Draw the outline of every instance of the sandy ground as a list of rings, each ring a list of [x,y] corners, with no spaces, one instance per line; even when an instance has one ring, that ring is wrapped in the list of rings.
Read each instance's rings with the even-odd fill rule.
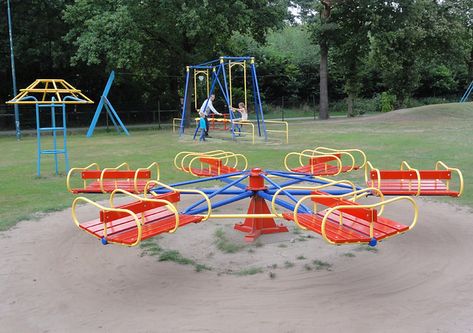
[[[221,228],[232,242],[243,244],[242,234],[232,230],[233,221],[214,220],[184,227],[174,234],[166,234],[156,240],[162,248],[178,250],[183,256],[210,267],[211,271],[196,272],[194,267],[159,261],[156,256],[143,255],[143,249],[101,245],[99,241],[76,228],[71,221],[69,210],[44,216],[35,221],[20,222],[14,229],[0,234],[0,332],[243,332],[342,332],[473,332],[473,214],[466,209],[419,199],[420,220],[413,232],[381,242],[374,253],[358,246],[329,246],[318,235],[298,234],[290,224],[290,233],[261,237],[258,246],[248,245],[235,254],[222,253],[215,245],[215,230]],[[249,268],[259,268],[261,273],[243,276],[235,274]],[[93,212],[85,206],[78,209],[84,218],[93,217]],[[405,214],[400,206],[390,213],[402,219]],[[317,270],[314,259],[331,265]],[[242,212],[242,205],[235,205],[233,211]]]

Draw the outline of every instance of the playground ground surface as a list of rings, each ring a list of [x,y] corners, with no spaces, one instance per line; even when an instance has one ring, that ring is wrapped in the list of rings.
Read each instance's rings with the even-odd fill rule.
[[[161,163],[162,180],[168,183],[190,178],[173,171],[172,158],[180,150],[226,149],[246,154],[252,166],[281,168],[285,153],[315,146],[356,147],[364,150],[376,167],[396,168],[403,159],[420,168],[430,168],[437,159],[463,170],[466,186],[464,196],[457,200],[449,198],[419,199],[420,219],[415,229],[404,235],[382,242],[375,250],[361,246],[329,246],[317,234],[311,237],[291,227],[289,233],[263,237],[254,245],[244,245],[241,234],[230,230],[235,221],[210,221],[181,228],[173,235],[163,235],[132,249],[104,245],[75,228],[71,220],[69,206],[73,197],[65,191],[64,178],[51,175],[52,163],[43,163],[43,178],[34,178],[35,140],[30,137],[19,143],[10,138],[0,138],[2,190],[0,206],[0,222],[5,230],[26,217],[30,218],[0,234],[0,296],[0,331],[131,331],[144,332],[192,331],[197,332],[312,332],[316,330],[406,332],[472,332],[473,290],[472,193],[469,185],[472,181],[471,131],[473,123],[471,104],[453,104],[417,108],[357,119],[339,119],[327,122],[311,122],[291,123],[290,144],[251,145],[214,139],[205,144],[194,143],[187,139],[179,140],[168,131],[144,131],[134,133],[128,138],[102,133],[89,140],[78,134],[69,138],[71,165],[84,165],[92,161],[110,167],[126,160],[133,166],[145,166],[155,160]],[[220,211],[242,212],[246,206],[237,203]],[[406,218],[402,207],[395,207],[391,212],[396,219]],[[85,218],[92,213],[85,207],[79,207]]]

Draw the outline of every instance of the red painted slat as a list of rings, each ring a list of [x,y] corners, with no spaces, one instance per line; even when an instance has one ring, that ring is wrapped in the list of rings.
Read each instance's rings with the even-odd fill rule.
[[[145,224],[142,228],[142,240],[144,240],[165,232],[172,230],[175,226],[175,217],[173,216],[167,217],[169,218],[162,219]],[[108,240],[113,241],[119,242],[127,244],[132,244],[136,241],[137,237],[137,229],[133,230],[129,230],[125,232],[121,233],[117,233],[110,237],[107,237]],[[179,215],[179,227],[181,227],[191,223],[197,223],[201,221],[202,217],[190,215]]]
[[[327,220],[325,228],[327,237],[332,241],[336,243],[359,242],[366,242],[370,241],[369,230],[370,223],[366,220],[354,217],[347,214],[343,214],[343,225],[339,225],[339,212],[334,212]],[[408,230],[408,226],[403,225],[383,217],[378,217],[378,222],[373,222],[373,235],[379,240]],[[321,235],[321,226],[324,212],[320,212],[316,215],[312,214],[298,214],[300,224]],[[292,213],[283,213],[284,219],[293,221],[294,217]]]
[[[136,214],[148,211],[156,208],[161,207],[166,205],[166,203],[154,201],[136,201],[118,206],[115,208],[125,209],[129,210]],[[100,218],[101,222],[109,222],[125,217],[130,215],[124,212],[111,211],[105,210],[100,210]],[[165,200],[171,202],[180,202],[180,192],[170,192],[168,193],[161,194],[153,197],[153,199],[158,199]]]
[[[417,175],[414,171],[406,170],[380,170],[380,175],[381,179],[417,179]],[[451,179],[451,172],[447,170],[419,170],[419,174],[421,178],[426,180],[429,179]],[[373,170],[370,173],[370,178],[376,181],[377,177],[377,172]]]
[[[145,212],[145,222],[142,228],[142,240],[149,238],[157,234],[168,231],[173,229],[175,225],[175,215],[164,207],[160,207]],[[135,220],[130,216],[129,216],[107,223],[107,239],[114,241],[119,241],[130,245],[136,241],[137,233],[137,228]],[[100,222],[100,218],[80,224],[80,227],[90,233],[100,238],[103,237],[104,227],[104,223]],[[204,217],[198,216],[179,214],[179,226],[183,226],[189,223],[196,223],[201,221]],[[141,214],[137,216],[141,219]]]
[[[104,172],[103,179],[127,179],[135,177],[136,171],[132,170],[112,170]],[[100,170],[86,170],[81,173],[83,179],[98,179],[101,177],[102,171]],[[149,179],[151,176],[151,170],[139,170],[137,178],[140,179]]]
[[[331,165],[322,163],[323,164],[318,164],[313,166],[311,169],[311,165],[306,165],[299,167],[291,169],[291,171],[303,173],[312,173],[313,175],[324,176],[337,174],[339,170],[338,166]],[[342,168],[341,172],[347,172],[350,170],[351,166],[342,166]],[[359,166],[355,166],[353,170],[355,170],[359,169]]]
[[[323,164],[327,163],[325,162],[336,161],[336,157],[340,158],[340,154],[333,154],[329,156],[320,156],[310,157],[310,161],[309,164],[317,165],[318,164]]]
[[[135,193],[135,189],[133,180],[120,180],[118,181],[103,181],[103,187],[105,191],[109,193],[118,188],[125,190],[129,192]],[[97,181],[89,184],[84,188],[80,188],[72,189],[73,193],[101,193],[100,183]],[[143,193],[145,187],[147,182],[148,181],[138,180],[137,183],[138,193]]]

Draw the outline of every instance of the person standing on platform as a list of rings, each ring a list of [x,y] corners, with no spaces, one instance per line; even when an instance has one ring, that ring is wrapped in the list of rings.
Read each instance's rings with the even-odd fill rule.
[[[210,137],[208,131],[209,133],[209,127],[208,118],[210,111],[217,115],[223,116],[221,112],[220,114],[214,107],[212,102],[215,100],[215,94],[211,94],[209,98],[204,101],[200,109],[199,110],[199,115],[203,116],[205,120],[206,126],[205,137]]]

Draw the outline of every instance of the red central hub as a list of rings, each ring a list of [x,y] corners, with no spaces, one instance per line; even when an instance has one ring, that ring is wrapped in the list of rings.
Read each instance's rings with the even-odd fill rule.
[[[287,227],[282,224],[281,225],[277,225],[272,217],[259,217],[256,216],[252,217],[247,217],[243,223],[235,224],[234,229],[247,233],[244,240],[251,242],[263,234],[267,234],[283,232],[288,232]],[[247,213],[253,215],[263,214],[267,215],[272,214],[265,200],[256,194],[257,191],[266,190],[266,188],[263,176],[263,171],[259,168],[254,168],[250,171],[248,190],[252,190],[254,193],[251,198],[250,204]]]
[[[263,171],[259,168],[253,168],[250,173],[249,180],[249,184],[247,188],[249,190],[255,191],[264,190],[268,188],[265,186],[264,179],[261,175],[263,174]]]

